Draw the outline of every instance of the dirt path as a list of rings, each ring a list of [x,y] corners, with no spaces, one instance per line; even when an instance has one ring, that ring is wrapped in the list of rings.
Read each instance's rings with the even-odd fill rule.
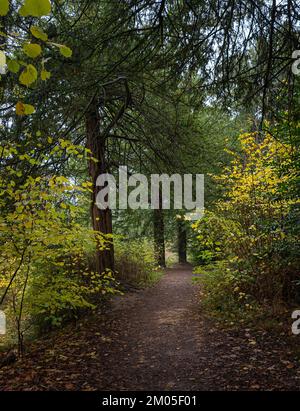
[[[30,351],[22,364],[18,363],[11,367],[3,368],[0,372],[0,390],[64,390],[232,390],[249,389],[253,390],[266,389],[299,389],[300,375],[299,365],[293,361],[285,343],[286,339],[275,337],[266,333],[250,334],[250,330],[241,330],[237,333],[221,331],[204,318],[199,309],[197,287],[193,286],[191,280],[192,275],[190,266],[179,266],[167,271],[160,283],[153,287],[136,293],[130,293],[112,302],[112,310],[99,321],[99,317],[85,319],[76,328],[72,327],[59,334],[40,342]]]

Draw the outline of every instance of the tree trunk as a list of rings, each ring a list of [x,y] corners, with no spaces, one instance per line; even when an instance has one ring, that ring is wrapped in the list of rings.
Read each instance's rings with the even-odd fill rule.
[[[166,267],[165,254],[165,249],[164,228],[164,219],[163,210],[161,209],[156,209],[158,210],[153,210],[153,214],[154,234],[154,238],[155,252],[158,264],[162,267]]]
[[[97,207],[96,202],[97,193],[104,187],[97,187],[96,182],[99,175],[108,172],[105,155],[105,138],[101,135],[100,128],[100,119],[99,110],[95,101],[91,105],[89,110],[86,115],[87,148],[92,152],[91,156],[97,159],[98,161],[89,160],[89,173],[93,187],[91,209],[91,217],[93,228],[97,234],[100,233],[100,239],[97,240],[96,261],[95,265],[97,273],[103,273],[107,269],[114,270],[114,250],[112,240],[110,237],[111,244],[108,244],[109,249],[105,250],[101,250],[98,248],[102,245],[101,234],[108,235],[112,235],[112,214],[110,209],[102,210]]]
[[[180,220],[177,220],[178,236],[178,255],[179,263],[186,263],[187,261],[187,238],[186,227],[184,221]]]

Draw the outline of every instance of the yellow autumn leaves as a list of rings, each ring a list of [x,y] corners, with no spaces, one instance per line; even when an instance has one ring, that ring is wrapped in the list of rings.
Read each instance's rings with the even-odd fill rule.
[[[48,40],[48,35],[40,28],[36,26],[31,26],[30,31],[32,35],[36,38],[41,40],[45,42],[46,41]]]
[[[7,15],[7,14],[9,10],[9,1],[7,0],[0,0],[0,16],[4,16]]]
[[[33,114],[35,112],[35,108],[31,105],[29,104],[25,104],[21,102],[18,102],[16,106],[16,114],[20,116]]]
[[[51,46],[58,49],[59,53],[66,58],[72,57],[72,50],[68,47],[64,45],[48,41],[48,36],[43,29],[36,25],[31,25],[29,34],[33,37],[25,41],[14,32],[8,34],[2,33],[2,35],[13,40],[9,43],[4,43],[5,50],[0,50],[0,74],[6,74],[6,70],[13,74],[17,74],[21,71],[19,78],[19,82],[22,86],[29,87],[33,86],[39,79],[46,81],[50,79],[51,73],[45,67],[46,60],[43,57],[44,46]],[[23,17],[34,17],[39,18],[51,14],[51,4],[50,0],[23,0],[21,6],[18,10],[18,14]],[[35,112],[34,106],[19,101],[16,106],[16,114],[21,116],[25,115],[29,115]],[[10,12],[14,17],[14,7],[9,7],[14,4],[8,0],[0,0],[0,16],[5,16]],[[13,56],[12,49],[15,45],[19,49],[23,50],[25,56],[33,60],[38,60],[40,63],[40,68],[34,62],[27,62]],[[7,44],[10,44],[10,49],[7,49]]]
[[[51,13],[51,5],[50,0],[25,0],[23,6],[20,8],[19,13],[20,15],[25,17],[28,16],[39,17],[43,16],[48,15]]]
[[[45,81],[49,79],[51,77],[51,73],[45,69],[42,69],[41,74],[40,72],[41,80]]]
[[[223,183],[228,188],[228,196],[231,201],[231,205],[236,204],[251,203],[256,201],[259,202],[261,207],[264,203],[266,207],[270,207],[269,202],[265,199],[269,196],[275,195],[281,185],[285,183],[292,175],[280,175],[274,164],[285,165],[286,169],[290,167],[291,157],[290,155],[291,147],[276,140],[267,132],[261,140],[256,133],[244,133],[239,138],[243,155],[232,153],[234,157],[229,167],[225,168],[225,173],[219,176],[214,176],[214,179]],[[272,202],[272,206],[275,206],[275,202]],[[223,205],[229,206],[228,202]]]
[[[36,17],[40,17],[51,14],[51,4],[50,0],[24,0],[23,4],[19,10],[19,14],[24,17],[31,16]],[[9,8],[10,4],[9,0],[0,0],[0,15],[3,16],[7,15],[9,11]]]
[[[28,64],[24,71],[21,74],[19,78],[20,83],[26,86],[29,86],[36,81],[38,77],[38,73],[36,69],[32,64]]]
[[[39,44],[31,43],[27,43],[23,45],[23,50],[27,56],[32,58],[36,58],[41,55],[42,51],[42,49],[40,45]]]
[[[61,54],[62,55],[67,58],[73,57],[72,56],[73,52],[72,51],[70,48],[64,45],[59,44],[55,43],[50,43],[53,45],[57,47],[58,47],[59,50]]]

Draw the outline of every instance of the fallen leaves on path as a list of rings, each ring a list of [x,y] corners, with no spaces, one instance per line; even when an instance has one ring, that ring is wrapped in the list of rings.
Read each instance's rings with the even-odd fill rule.
[[[250,329],[224,330],[202,314],[199,308],[197,290],[191,283],[191,270],[187,267],[180,267],[168,271],[160,283],[152,288],[117,298],[106,313],[98,313],[92,317],[83,319],[75,326],[70,326],[58,333],[47,336],[31,346],[23,361],[0,370],[0,390],[81,390],[85,391],[102,390],[299,390],[300,374],[299,362],[294,358],[289,346],[290,340],[288,335],[278,335],[263,331],[254,331]]]

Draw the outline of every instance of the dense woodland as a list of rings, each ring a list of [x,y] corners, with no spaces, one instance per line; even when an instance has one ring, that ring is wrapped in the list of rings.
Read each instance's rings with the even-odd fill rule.
[[[0,0],[0,87],[1,109],[0,138],[0,307],[7,315],[7,335],[0,337],[0,349],[17,348],[17,355],[22,358],[26,345],[46,334],[63,330],[70,323],[93,313],[112,296],[155,285],[164,274],[164,267],[177,263],[193,263],[195,287],[200,286],[199,303],[206,314],[232,326],[255,323],[267,317],[283,321],[300,303],[300,213],[299,209],[300,133],[300,50],[300,4],[295,0],[270,1],[200,0]],[[190,221],[181,209],[100,210],[96,205],[97,177],[105,172],[118,176],[119,166],[127,166],[130,174],[205,174],[205,216],[197,221]]]

